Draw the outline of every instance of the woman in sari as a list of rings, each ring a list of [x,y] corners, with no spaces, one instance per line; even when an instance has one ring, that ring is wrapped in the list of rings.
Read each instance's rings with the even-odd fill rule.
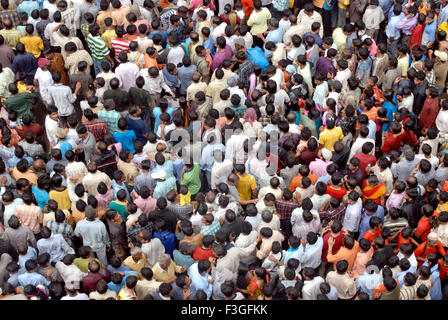
[[[379,182],[378,177],[374,175],[370,175],[368,179],[364,181],[363,188],[363,200],[371,199],[377,203],[379,205],[384,206],[385,202],[386,192],[386,188],[384,184]]]
[[[243,293],[248,294],[248,300],[257,300],[258,298],[262,293],[264,285],[269,281],[269,274],[266,270],[266,269],[259,267],[260,268],[256,268],[253,272],[253,276],[250,281],[247,287],[247,289],[239,289],[239,291]]]

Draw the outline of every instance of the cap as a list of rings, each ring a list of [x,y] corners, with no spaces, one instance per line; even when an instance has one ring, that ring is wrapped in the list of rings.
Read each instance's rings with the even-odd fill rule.
[[[179,250],[182,252],[192,252],[195,248],[195,246],[185,241],[183,242],[179,245]]]
[[[233,76],[229,78],[228,77],[227,84],[230,86],[235,86],[238,80],[238,77],[234,76]]]
[[[151,238],[151,232],[148,230],[142,230],[138,235],[137,233],[136,239],[139,241],[143,240],[147,241],[145,240],[150,240]]]
[[[365,36],[364,34],[361,38],[361,41],[363,41],[368,38],[372,38],[370,36],[365,34]]]
[[[342,90],[342,83],[338,80],[332,80],[328,81],[328,86],[333,87],[338,91]]]
[[[47,59],[45,58],[39,58],[37,63],[39,68],[41,68],[45,66],[47,62]]]
[[[163,170],[161,170],[151,174],[151,177],[156,180],[165,180],[166,178],[166,172]]]
[[[290,73],[295,74],[297,71],[296,67],[295,67],[292,65],[287,65],[286,70],[289,74]]]
[[[437,241],[438,239],[438,235],[436,234],[438,233],[433,232],[429,233],[429,234],[427,238],[430,241]]]
[[[332,158],[332,153],[329,149],[325,148],[323,148],[322,151],[322,155],[325,160],[328,161]]]
[[[244,38],[238,38],[234,40],[234,44],[236,45],[237,44],[241,46],[245,47],[245,42]]]
[[[66,282],[65,285],[68,291],[69,290],[78,290],[79,288],[79,283],[76,282],[72,280],[73,281]]]
[[[64,129],[61,128],[57,128],[53,130],[53,134],[58,138],[64,138],[66,137],[66,133]]]
[[[437,58],[438,56],[442,62],[446,62],[448,59],[448,54],[445,52],[437,50],[435,50],[434,54]]]

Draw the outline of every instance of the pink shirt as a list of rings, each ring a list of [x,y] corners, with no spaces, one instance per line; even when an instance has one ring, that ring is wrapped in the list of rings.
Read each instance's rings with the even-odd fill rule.
[[[334,162],[330,161],[326,162],[321,159],[315,159],[317,160],[313,161],[309,164],[310,172],[318,176],[319,177],[327,175],[327,171],[326,170],[327,166]]]
[[[109,205],[112,200],[113,202],[113,199],[114,193],[112,188],[111,188],[103,195],[98,193],[96,196],[96,197],[98,201],[98,205],[105,208],[109,208]]]
[[[356,256],[352,271],[351,270],[351,275],[355,280],[365,272],[367,262],[370,261],[373,255],[374,251],[375,250],[371,247],[368,252],[363,252],[359,251]]]
[[[401,208],[402,203],[404,195],[404,192],[400,194],[398,194],[397,195],[396,190],[393,190],[388,199],[386,202],[386,207],[388,211],[393,207],[396,208]]]
[[[152,211],[156,209],[156,204],[157,200],[151,197],[147,198],[148,199],[143,199],[140,197],[139,197],[135,199],[134,202],[137,206],[137,207],[141,209],[143,213],[144,213],[147,215]]]

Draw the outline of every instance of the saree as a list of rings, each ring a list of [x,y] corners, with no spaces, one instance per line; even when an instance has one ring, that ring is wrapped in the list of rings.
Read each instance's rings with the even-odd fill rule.
[[[375,201],[377,204],[381,205],[380,199],[381,197],[382,196],[386,194],[386,188],[384,184],[380,183],[376,186],[365,186],[363,189],[363,200],[371,199]]]

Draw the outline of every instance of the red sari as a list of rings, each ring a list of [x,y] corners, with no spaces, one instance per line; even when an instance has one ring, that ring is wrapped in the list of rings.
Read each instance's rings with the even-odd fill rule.
[[[241,2],[243,7],[245,11],[245,17],[247,20],[250,16],[252,12],[254,7],[253,5],[253,1],[251,0],[242,0]]]

